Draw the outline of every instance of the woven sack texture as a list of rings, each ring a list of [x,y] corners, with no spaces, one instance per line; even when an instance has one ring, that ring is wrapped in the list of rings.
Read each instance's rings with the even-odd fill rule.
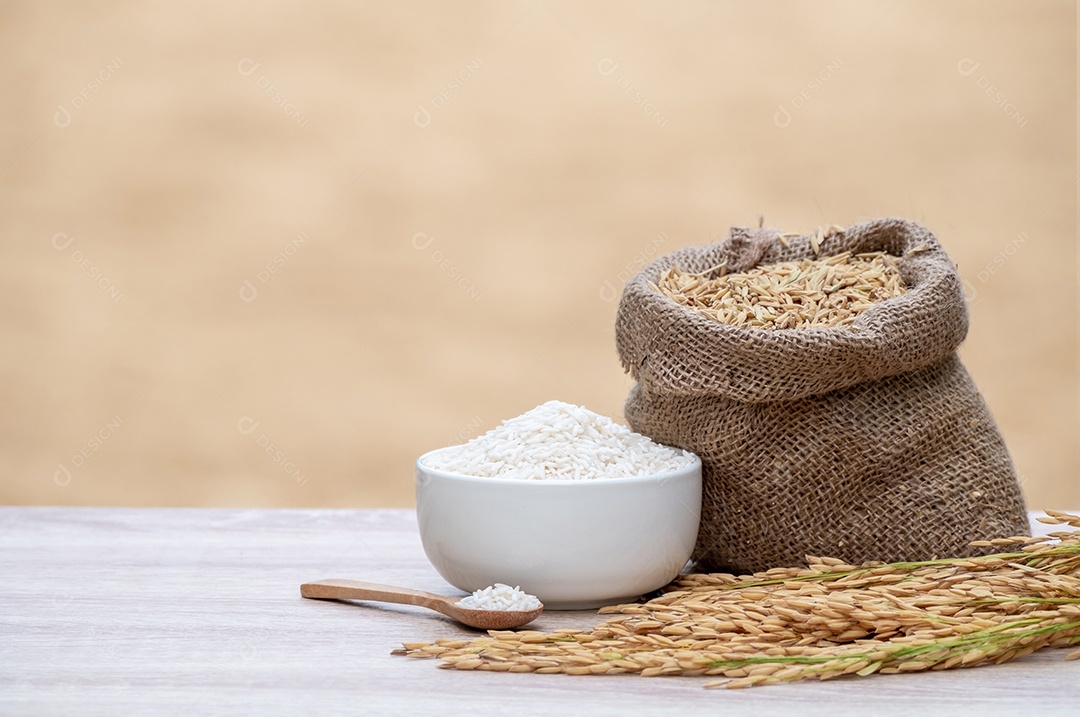
[[[832,556],[851,562],[915,560],[987,552],[968,546],[969,541],[1029,533],[1024,502],[1008,451],[988,408],[955,352],[967,333],[968,320],[961,278],[938,240],[924,227],[899,218],[862,223],[825,238],[816,251],[811,237],[783,238],[774,230],[734,227],[725,242],[681,249],[646,266],[625,285],[617,315],[616,338],[621,363],[636,381],[624,408],[630,428],[657,441],[690,450],[702,457],[704,472],[702,519],[694,557],[698,569],[746,573],[802,563],[805,555]],[[843,252],[884,251],[897,256],[907,293],[873,305],[846,328],[762,329],[727,325],[682,306],[648,286],[670,267],[698,273],[726,262],[729,271]]]

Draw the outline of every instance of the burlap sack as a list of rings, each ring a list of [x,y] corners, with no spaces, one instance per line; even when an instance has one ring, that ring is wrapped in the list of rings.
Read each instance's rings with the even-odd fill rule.
[[[821,242],[820,256],[844,252],[886,251],[901,258],[900,270],[909,292],[870,307],[847,329],[767,330],[727,325],[683,307],[649,287],[670,266],[698,273],[726,261],[730,271],[814,256],[810,237],[786,239],[786,248],[775,231],[733,228],[728,241],[679,250],[650,264],[626,284],[617,317],[617,344],[621,362],[636,381],[624,409],[631,428],[655,440],[696,452],[705,464],[702,521],[694,556],[698,569],[749,572],[800,564],[806,555],[834,556],[850,562],[911,560],[976,553],[969,541],[1028,533],[1025,507],[1008,451],[985,403],[955,353],[969,325],[961,282],[955,267],[934,236],[920,225],[897,219],[884,219],[854,226]]]

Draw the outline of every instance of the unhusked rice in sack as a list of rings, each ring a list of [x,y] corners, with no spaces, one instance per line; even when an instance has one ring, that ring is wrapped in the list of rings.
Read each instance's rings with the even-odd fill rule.
[[[789,238],[769,229],[732,228],[730,238],[720,243],[681,249],[648,265],[625,285],[615,327],[620,360],[636,381],[624,408],[630,428],[661,443],[696,452],[703,461],[704,481],[701,525],[694,556],[698,569],[747,573],[800,563],[806,554],[838,557],[850,563],[928,559],[937,556],[976,554],[969,541],[1028,533],[1024,503],[1007,448],[982,398],[955,352],[967,333],[968,320],[961,278],[940,244],[926,228],[900,219],[882,219],[831,233]],[[676,302],[655,288],[669,268],[707,275],[722,264],[729,273],[804,259],[824,259],[846,252],[856,255],[882,251],[894,256],[906,291],[864,308],[850,325],[830,328],[758,328],[727,323]]]

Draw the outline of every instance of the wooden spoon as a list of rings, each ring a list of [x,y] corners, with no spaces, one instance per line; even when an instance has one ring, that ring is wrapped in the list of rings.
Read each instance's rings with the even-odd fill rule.
[[[413,589],[344,579],[328,579],[301,585],[301,594],[305,599],[366,600],[421,606],[441,613],[471,627],[487,630],[516,628],[532,622],[543,612],[543,605],[535,609],[526,611],[470,609],[461,607],[456,604],[459,599]]]

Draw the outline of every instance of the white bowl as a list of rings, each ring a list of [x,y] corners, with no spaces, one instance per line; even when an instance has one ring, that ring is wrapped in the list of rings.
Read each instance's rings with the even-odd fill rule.
[[[424,550],[437,571],[453,586],[470,593],[500,581],[537,596],[547,609],[582,609],[631,601],[670,582],[689,559],[698,533],[701,501],[701,461],[694,455],[694,462],[684,469],[654,476],[570,481],[472,477],[431,469],[424,463],[434,452],[419,457],[416,467],[417,518]]]

